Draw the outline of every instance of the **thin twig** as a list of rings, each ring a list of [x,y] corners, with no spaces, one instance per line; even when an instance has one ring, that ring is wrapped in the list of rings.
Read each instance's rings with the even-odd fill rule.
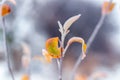
[[[11,68],[10,61],[10,56],[8,52],[8,49],[6,37],[6,29],[5,22],[5,18],[2,18],[2,22],[3,34],[4,47],[5,55],[6,55],[6,59],[9,71],[11,75],[12,79],[13,80],[15,80],[13,72]]]
[[[62,80],[62,70],[63,58],[63,52],[64,44],[64,40],[66,36],[67,35],[61,34],[61,40],[60,44],[61,50],[61,58],[57,59],[58,63],[59,75],[59,80]]]
[[[59,80],[62,80],[62,67],[63,57],[59,58],[61,59],[56,59],[58,60],[58,64],[59,74]]]
[[[100,28],[103,23],[105,16],[102,16],[96,27],[93,32],[87,43],[87,49],[86,54],[88,51],[88,50],[90,47],[94,39],[98,32]],[[80,55],[76,63],[75,64],[75,65],[72,71],[71,80],[74,80],[74,77],[77,70],[79,66],[79,65],[81,62],[82,61],[81,54]]]
[[[90,47],[98,32],[102,26],[103,23],[106,16],[107,15],[103,14],[102,15],[100,19],[93,32],[88,40],[87,45],[87,49],[86,54],[87,54]],[[74,80],[74,77],[79,66],[82,60],[81,55],[81,53],[76,63],[75,64],[74,69],[73,67],[72,73],[70,77],[70,80]],[[113,0],[110,0],[110,3],[107,9],[109,9],[109,7]]]

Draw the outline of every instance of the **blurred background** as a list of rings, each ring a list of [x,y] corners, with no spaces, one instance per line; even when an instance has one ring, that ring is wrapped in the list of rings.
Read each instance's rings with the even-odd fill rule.
[[[23,54],[24,56],[23,49],[21,43],[26,43],[29,47],[31,54],[30,54],[32,58],[35,54],[36,55],[42,56],[42,49],[45,48],[45,42],[48,38],[53,37],[59,36],[60,38],[60,33],[58,30],[58,26],[57,22],[59,19],[62,24],[69,18],[75,15],[80,14],[82,15],[79,20],[72,25],[70,29],[71,31],[67,37],[66,38],[65,45],[69,38],[70,38],[74,36],[78,36],[84,38],[86,43],[98,22],[101,16],[101,9],[102,5],[105,0],[16,0],[17,5],[14,5],[8,2],[5,3],[9,4],[12,8],[12,11],[10,15],[6,16],[5,21],[6,21],[7,35],[8,46],[9,50],[10,58],[11,65],[15,76],[15,80],[21,80],[21,76],[24,74],[28,73],[29,70],[31,74],[31,80],[58,80],[58,70],[56,60],[54,60],[49,64],[45,64],[40,61],[35,60],[31,60],[31,62],[28,69],[23,68],[22,65],[22,61],[21,61]],[[84,59],[80,65],[78,70],[77,71],[77,79],[75,80],[90,80],[88,79],[95,80],[120,80],[120,26],[120,1],[118,0],[114,0],[112,1],[116,3],[114,10],[108,15],[106,17],[101,29],[99,31],[91,46],[86,58]],[[63,80],[68,80],[70,76],[71,71],[75,63],[81,52],[81,45],[74,43],[67,51],[66,55],[63,62]],[[9,72],[7,66],[3,45],[2,27],[2,23],[0,20],[0,80],[12,80]],[[97,77],[98,78],[94,79],[93,78],[93,77]]]

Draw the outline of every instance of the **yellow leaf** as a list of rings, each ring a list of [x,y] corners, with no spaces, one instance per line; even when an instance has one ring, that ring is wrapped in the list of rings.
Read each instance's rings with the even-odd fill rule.
[[[55,38],[51,38],[46,41],[46,50],[52,58],[60,58],[61,56],[61,49],[59,48],[58,47],[59,38],[57,37],[53,37]]]
[[[24,74],[21,79],[22,80],[30,80],[29,77],[29,75],[25,74]]]
[[[0,15],[3,16],[4,16],[8,15],[11,11],[11,9],[9,5],[5,4],[4,4],[0,6]]]
[[[87,47],[85,43],[83,38],[77,37],[73,37],[70,39],[69,40],[67,44],[68,45],[72,44],[73,42],[77,42],[82,44],[82,54],[83,52],[82,57],[83,60],[86,56],[86,53],[85,55]]]
[[[112,11],[115,6],[115,3],[111,3],[107,1],[103,3],[102,10],[103,15],[104,14],[108,14]]]

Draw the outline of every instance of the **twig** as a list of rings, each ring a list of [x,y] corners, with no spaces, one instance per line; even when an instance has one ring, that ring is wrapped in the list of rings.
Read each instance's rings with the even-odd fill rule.
[[[66,36],[67,35],[61,34],[61,40],[60,44],[61,50],[61,58],[57,59],[58,63],[59,75],[59,80],[62,80],[62,70],[63,58],[63,52],[64,44],[64,40]]]
[[[86,54],[88,51],[88,50],[90,47],[94,39],[97,34],[97,33],[99,30],[104,20],[105,16],[102,16],[96,27],[93,32],[87,43],[87,49]],[[75,64],[75,65],[72,71],[71,80],[74,80],[74,77],[78,67],[79,67],[79,65],[81,62],[82,61],[81,54],[80,55],[76,63]]]
[[[63,58],[62,57],[59,59],[57,59],[59,72],[59,80],[62,80],[62,66]]]
[[[99,30],[102,26],[103,23],[106,16],[107,15],[103,14],[102,15],[100,19],[93,32],[88,40],[87,45],[87,49],[86,54],[87,54],[90,47],[97,34]],[[74,77],[79,66],[82,60],[81,55],[81,53],[76,63],[75,62],[75,66],[73,68],[72,73],[70,77],[70,80],[74,80]],[[109,7],[113,0],[110,0],[110,3],[107,9],[109,9]]]
[[[5,18],[2,18],[2,22],[3,34],[4,47],[4,49],[6,57],[7,65],[12,78],[12,80],[15,80],[13,72],[11,68],[10,61],[10,56],[8,52],[8,49],[6,37],[6,29],[5,22]]]

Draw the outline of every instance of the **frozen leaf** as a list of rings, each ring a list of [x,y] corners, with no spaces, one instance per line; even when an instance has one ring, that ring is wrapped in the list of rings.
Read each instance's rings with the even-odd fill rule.
[[[62,35],[64,31],[63,30],[62,23],[61,25],[60,21],[58,21],[59,29],[59,30],[61,33]]]
[[[63,28],[64,26],[65,33],[75,21],[78,20],[81,15],[81,14],[74,16],[70,18],[65,22]]]
[[[0,16],[5,16],[9,14],[10,14],[11,10],[10,6],[8,4],[4,4],[0,6]]]
[[[42,51],[43,56],[44,56],[46,61],[49,63],[52,61],[52,57],[51,56],[44,48]]]
[[[28,74],[24,74],[21,79],[22,80],[30,80],[29,77],[29,75]]]
[[[33,60],[36,60],[42,62],[42,63],[50,63],[52,61],[52,57],[47,52],[45,49],[42,50],[42,54],[43,54],[43,56],[39,56],[39,55],[37,55],[32,58]],[[45,56],[43,57],[43,56]],[[44,57],[46,57],[44,58]]]
[[[24,43],[22,43],[23,53],[29,55],[31,54],[30,47],[29,48],[28,44]]]
[[[61,56],[61,51],[59,47],[58,49],[58,45],[59,39],[58,37],[53,37],[55,38],[51,38],[46,41],[46,50],[52,58],[60,58]]]
[[[9,1],[15,5],[16,5],[16,1],[14,0],[7,0]]]
[[[77,42],[82,44],[82,58],[83,60],[86,56],[86,53],[85,55],[87,47],[85,43],[83,38],[79,37],[73,37],[70,39],[69,40],[67,44],[68,45],[72,44],[73,42]]]
[[[103,3],[102,10],[103,15],[104,14],[108,14],[112,11],[115,6],[115,3],[112,3],[108,1],[107,1]]]

